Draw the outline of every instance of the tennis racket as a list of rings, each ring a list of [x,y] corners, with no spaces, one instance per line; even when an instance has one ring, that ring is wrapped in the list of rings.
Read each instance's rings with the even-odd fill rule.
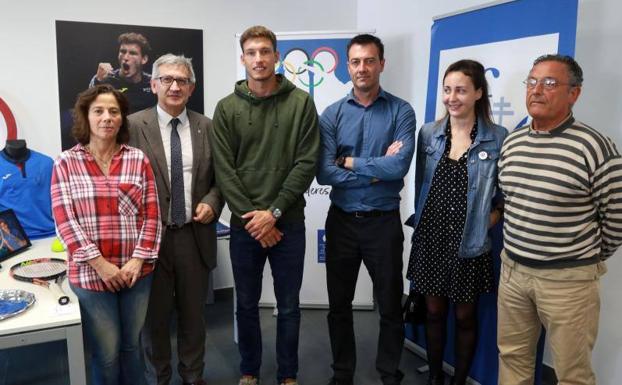
[[[67,268],[65,260],[56,258],[41,258],[37,259],[33,259],[21,262],[11,267],[10,272],[10,276],[19,281],[29,282],[46,287],[53,293],[60,305],[65,305],[69,303],[70,299],[61,289],[60,284],[65,276]]]

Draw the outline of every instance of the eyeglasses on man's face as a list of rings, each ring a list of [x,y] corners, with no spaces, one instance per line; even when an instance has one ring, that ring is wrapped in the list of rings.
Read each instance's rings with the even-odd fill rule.
[[[189,78],[181,77],[165,76],[161,76],[157,78],[161,83],[162,85],[167,86],[171,86],[175,81],[179,87],[183,87],[189,85],[191,82]]]
[[[529,77],[523,81],[527,88],[531,89],[535,88],[539,83],[547,90],[552,90],[559,86],[566,85],[573,87],[576,85],[572,83],[565,83],[561,82],[554,78],[550,77],[546,77],[539,79],[533,77]]]

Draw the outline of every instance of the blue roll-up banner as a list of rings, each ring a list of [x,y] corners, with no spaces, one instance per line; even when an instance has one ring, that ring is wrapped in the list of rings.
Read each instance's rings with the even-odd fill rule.
[[[522,82],[527,76],[534,59],[543,54],[556,53],[574,56],[577,20],[578,0],[518,0],[499,2],[445,16],[435,18],[431,33],[431,46],[425,121],[429,122],[440,118],[446,113],[441,100],[442,79],[445,70],[452,62],[467,58],[480,61],[486,68],[494,121],[511,131],[527,122],[528,116],[525,104],[525,87]],[[478,347],[470,375],[472,379],[483,385],[497,385],[498,367],[498,352],[496,342],[497,321],[496,293],[481,296],[479,304],[479,336]],[[453,366],[454,360],[454,312],[449,315],[445,362]],[[497,285],[499,272],[499,254],[502,247],[501,225],[497,225],[492,231]],[[421,347],[425,346],[423,326],[414,330],[409,327],[406,336]],[[536,383],[539,384],[543,345],[541,337],[537,361]]]

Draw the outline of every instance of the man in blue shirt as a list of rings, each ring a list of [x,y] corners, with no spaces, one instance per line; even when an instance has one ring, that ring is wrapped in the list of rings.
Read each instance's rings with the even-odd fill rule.
[[[356,360],[352,310],[352,304],[360,265],[363,261],[371,277],[381,319],[376,364],[384,385],[400,384],[403,374],[398,370],[403,344],[404,335],[401,314],[403,251],[403,233],[399,210],[400,192],[404,185],[403,179],[409,169],[415,145],[415,113],[407,102],[392,95],[382,89],[379,83],[380,73],[384,70],[383,43],[376,37],[364,33],[354,37],[348,44],[348,69],[354,87],[350,94],[327,108],[320,118],[321,138],[321,153],[317,179],[320,184],[333,186],[330,196],[332,203],[326,222],[326,263],[329,304],[328,323],[333,357],[331,385],[352,385]]]

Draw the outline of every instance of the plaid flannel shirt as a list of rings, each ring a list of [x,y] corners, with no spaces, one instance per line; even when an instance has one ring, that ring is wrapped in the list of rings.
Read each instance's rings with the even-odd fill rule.
[[[123,144],[120,149],[112,158],[108,176],[104,175],[93,157],[82,145],[78,145],[60,154],[54,164],[51,186],[52,208],[57,233],[67,247],[68,253],[68,274],[70,282],[74,285],[88,290],[106,291],[105,283],[87,262],[102,255],[108,261],[120,268],[133,257],[144,259],[141,278],[152,272],[157,258],[161,236],[161,221],[155,181],[151,165],[142,151]]]

